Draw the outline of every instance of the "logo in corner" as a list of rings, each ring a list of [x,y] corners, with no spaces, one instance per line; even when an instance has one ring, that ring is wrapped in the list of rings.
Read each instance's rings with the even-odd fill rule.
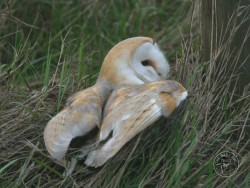
[[[218,175],[225,177],[229,177],[233,175],[237,172],[239,166],[239,162],[237,157],[234,153],[226,151],[219,153],[214,159],[213,163],[214,169]]]

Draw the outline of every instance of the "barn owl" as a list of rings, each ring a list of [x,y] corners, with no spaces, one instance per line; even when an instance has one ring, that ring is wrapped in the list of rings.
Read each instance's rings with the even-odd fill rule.
[[[158,81],[166,78],[169,72],[169,64],[161,51],[153,39],[146,37],[135,37],[124,40],[117,44],[109,51],[104,60],[97,81],[95,85],[77,93],[70,97],[69,98],[64,109],[51,119],[45,128],[44,135],[45,146],[52,157],[57,160],[61,160],[65,155],[72,139],[79,136],[84,136],[96,127],[100,128],[102,121],[103,113],[102,115],[102,110],[108,97],[112,91],[121,85],[139,85],[150,82]]]
[[[96,167],[102,166],[105,162],[116,154],[121,148],[124,145],[137,134],[156,121],[162,116],[168,117],[179,104],[186,98],[188,94],[185,88],[177,82],[168,80],[169,81],[158,81],[137,86],[122,86],[114,90],[105,106],[104,117],[97,140],[97,147],[89,153],[85,162],[86,165]],[[102,142],[106,142],[103,145]]]

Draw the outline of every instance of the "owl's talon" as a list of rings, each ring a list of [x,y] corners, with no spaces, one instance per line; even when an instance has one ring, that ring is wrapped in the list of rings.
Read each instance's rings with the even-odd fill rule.
[[[63,172],[64,177],[68,177],[68,176],[72,175],[72,174],[75,169],[77,162],[77,158],[76,157],[72,157],[70,161],[67,162],[66,167],[64,173]]]
[[[97,151],[93,150],[88,154],[87,158],[84,163],[85,165],[91,167],[95,167],[95,162],[96,152]]]

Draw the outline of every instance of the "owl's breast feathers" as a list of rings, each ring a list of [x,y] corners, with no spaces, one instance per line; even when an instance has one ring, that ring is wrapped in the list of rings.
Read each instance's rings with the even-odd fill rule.
[[[97,126],[99,127],[101,122],[102,109],[100,96],[98,94],[95,90],[95,86],[79,92],[71,96],[68,100],[66,105],[63,110],[50,120],[45,129],[44,134],[44,138],[46,147],[48,151],[52,157],[59,160],[63,158],[67,151],[70,143],[72,139],[78,136],[82,136],[86,134],[90,131]]]

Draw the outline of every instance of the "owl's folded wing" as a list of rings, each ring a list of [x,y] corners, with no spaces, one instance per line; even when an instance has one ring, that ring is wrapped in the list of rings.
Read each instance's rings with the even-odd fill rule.
[[[176,107],[176,102],[170,94],[166,92],[159,92],[147,90],[143,91],[135,91],[131,88],[129,97],[126,93],[123,97],[117,94],[113,101],[107,104],[109,112],[103,121],[98,139],[98,141],[100,144],[96,149],[90,152],[85,163],[88,166],[92,166],[96,167],[101,166],[109,159],[115,155],[121,148],[123,146],[136,135],[150,125],[157,121],[161,116],[166,114],[164,111],[166,107],[163,100],[167,100],[168,106],[174,108]],[[101,145],[101,142],[105,142],[105,144]]]
[[[66,106],[63,110],[50,120],[45,129],[44,134],[44,139],[46,147],[48,151],[53,158],[58,160],[62,159],[65,155],[68,149],[70,143],[72,139],[76,137],[85,135],[95,127],[100,125],[101,117],[101,102],[99,97],[91,88],[77,93],[70,97]]]

